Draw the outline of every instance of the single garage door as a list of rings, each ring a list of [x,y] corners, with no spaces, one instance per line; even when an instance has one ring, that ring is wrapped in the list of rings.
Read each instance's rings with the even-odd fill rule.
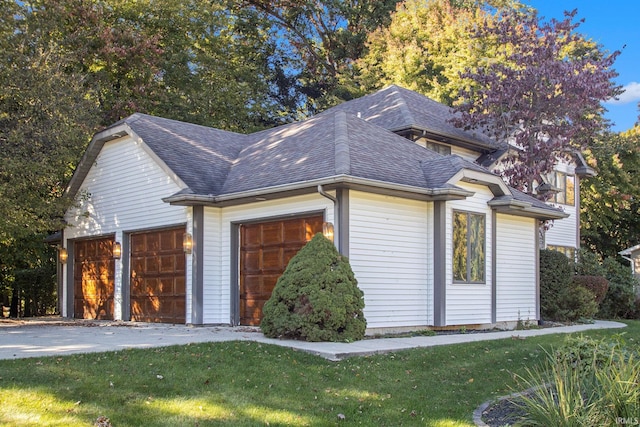
[[[322,232],[323,215],[266,222],[261,223],[241,225],[240,230],[241,237],[240,258],[240,324],[258,326],[262,318],[262,309],[265,303],[269,299],[278,279],[284,271],[290,259],[318,232]]]
[[[105,319],[112,320],[114,313],[114,288],[115,262],[112,256],[114,238],[112,237],[84,240],[74,242],[74,317],[84,319]]]
[[[136,321],[170,323],[185,323],[186,315],[186,281],[185,258],[182,245],[185,227],[175,228],[131,234],[131,249],[130,308],[131,320]]]

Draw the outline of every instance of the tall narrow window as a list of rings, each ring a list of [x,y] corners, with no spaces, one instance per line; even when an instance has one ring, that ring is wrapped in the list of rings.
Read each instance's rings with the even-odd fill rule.
[[[573,206],[575,205],[575,179],[574,175],[570,175],[560,172],[555,171],[548,175],[550,183],[559,190],[552,198],[551,201],[555,203]]]
[[[476,214],[467,212],[453,211],[453,278],[454,282],[463,283],[485,283],[485,259],[486,233],[485,216],[482,214]]]

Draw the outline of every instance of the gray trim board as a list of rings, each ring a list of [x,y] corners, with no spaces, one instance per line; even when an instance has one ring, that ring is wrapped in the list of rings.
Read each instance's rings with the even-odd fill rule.
[[[581,245],[581,240],[580,217],[580,210],[581,206],[580,205],[580,178],[577,173],[574,177],[574,186],[575,208],[576,214],[575,212],[576,234],[576,249],[580,249]],[[577,250],[576,255],[577,257]]]
[[[131,256],[131,250],[130,233],[124,232],[122,234],[122,253],[121,260],[122,264],[121,293],[122,304],[121,311],[122,320],[129,321],[131,320],[131,303],[130,299],[131,289],[130,290],[131,282],[130,280],[131,264],[130,260]]]
[[[193,232],[192,267],[192,296],[191,323],[195,325],[202,325],[204,321],[203,308],[204,303],[203,299],[204,277],[204,206],[192,206],[193,226]]]
[[[535,291],[536,299],[535,308],[537,320],[541,320],[540,307],[540,272],[539,274],[540,266],[540,243],[539,232],[542,222],[536,219],[534,228],[535,238],[535,281],[536,293]]]
[[[74,279],[73,275],[74,269],[74,241],[67,241],[66,245],[68,256],[66,267],[67,269],[67,281],[66,285],[67,289],[66,296],[66,301],[65,301],[67,309],[66,312],[68,318],[74,318]]]
[[[230,233],[230,323],[233,327],[239,325],[240,321],[239,305],[240,297],[240,285],[239,281],[240,277],[239,267],[240,245],[240,223],[231,223]]]
[[[493,209],[491,214],[492,228],[492,246],[491,277],[491,322],[496,324],[497,320],[497,252],[497,212]]]
[[[434,268],[434,326],[446,326],[446,201],[436,201],[434,204]]]
[[[337,212],[334,212],[334,220],[337,224],[337,228],[339,232],[338,250],[340,254],[349,257],[349,219],[350,215],[349,204],[349,189],[337,188],[336,193],[338,203],[336,204]]]

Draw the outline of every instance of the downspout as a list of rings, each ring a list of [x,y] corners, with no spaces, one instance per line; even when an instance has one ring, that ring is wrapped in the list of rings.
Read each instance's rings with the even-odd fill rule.
[[[338,248],[340,247],[339,242],[340,236],[339,221],[335,220],[340,217],[338,213],[339,206],[338,199],[335,197],[325,192],[322,185],[320,183],[317,187],[318,193],[324,197],[332,201],[334,205],[334,245]]]

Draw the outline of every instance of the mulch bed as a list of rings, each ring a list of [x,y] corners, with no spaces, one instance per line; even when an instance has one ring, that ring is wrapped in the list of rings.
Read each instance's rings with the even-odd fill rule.
[[[490,427],[499,427],[510,426],[516,424],[527,413],[513,401],[518,398],[512,399],[503,399],[491,405],[482,412],[482,421]]]

